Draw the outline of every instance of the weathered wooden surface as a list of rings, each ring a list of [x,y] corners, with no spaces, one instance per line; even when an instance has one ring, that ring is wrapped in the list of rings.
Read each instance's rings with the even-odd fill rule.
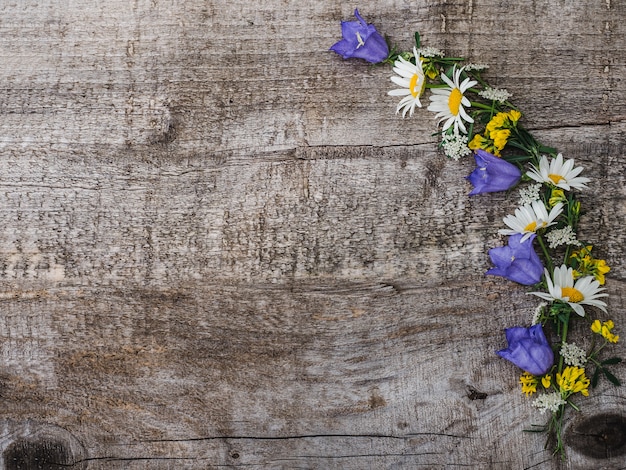
[[[536,301],[508,282],[481,274],[490,266],[486,250],[500,243],[495,233],[516,202],[500,194],[467,199],[470,161],[450,162],[437,152],[433,116],[423,109],[408,121],[394,115],[389,68],[344,61],[326,50],[339,36],[339,20],[350,18],[354,5],[333,2],[112,0],[98,3],[76,0],[68,2],[3,2],[0,6],[0,86],[0,342],[0,447],[4,468],[32,468],[46,460],[49,468],[101,469],[260,468],[398,468],[555,469],[624,468],[624,389],[602,386],[584,401],[582,414],[568,416],[568,461],[560,463],[543,450],[543,437],[521,431],[545,420],[519,392],[516,369],[492,353],[505,345],[501,328],[527,322]],[[403,48],[410,48],[413,31],[420,30],[425,43],[490,64],[489,80],[511,91],[525,114],[525,121],[542,139],[581,163],[594,180],[585,196],[585,237],[595,242],[612,267],[608,288],[610,314],[626,338],[626,191],[624,141],[626,134],[626,5],[613,1],[500,1],[401,2],[385,1],[358,4],[362,14]]]

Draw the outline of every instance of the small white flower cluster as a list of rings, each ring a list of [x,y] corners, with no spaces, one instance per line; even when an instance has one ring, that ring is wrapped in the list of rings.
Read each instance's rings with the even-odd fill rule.
[[[541,395],[533,401],[533,405],[542,413],[549,411],[553,413],[557,412],[560,406],[565,405],[567,402],[563,400],[559,392],[552,392],[554,393],[545,394]]]
[[[546,235],[546,239],[549,245],[552,249],[562,245],[566,245],[580,246],[581,244],[576,238],[576,234],[573,230],[569,225],[561,229],[557,229],[553,230]]]
[[[540,200],[540,192],[543,185],[539,184],[534,184],[523,187],[520,188],[519,193],[519,205],[524,206],[522,205],[532,204],[532,202]]]
[[[544,308],[548,305],[547,302],[540,302],[540,303],[535,309],[532,317],[531,324],[532,325],[539,323],[540,319],[540,318],[543,313]]]
[[[429,46],[427,46],[416,50],[418,54],[421,57],[427,58],[432,57],[444,57],[444,53],[440,50],[437,48]]]
[[[489,100],[493,100],[497,101],[501,103],[504,103],[513,95],[505,89],[500,89],[488,87],[478,93],[482,97]]]
[[[572,343],[563,342],[560,350],[560,354],[567,365],[579,367],[583,367],[587,361],[587,357],[586,353],[583,349]]]
[[[458,161],[462,157],[471,154],[471,151],[467,145],[468,143],[468,136],[462,135],[455,129],[453,133],[443,134],[441,142],[445,155]]]
[[[486,69],[490,67],[489,66],[485,64],[481,64],[469,63],[464,68],[465,70],[470,71],[481,71]]]

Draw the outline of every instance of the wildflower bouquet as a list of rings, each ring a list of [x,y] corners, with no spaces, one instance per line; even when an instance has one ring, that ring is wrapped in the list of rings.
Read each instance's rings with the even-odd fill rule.
[[[466,63],[463,58],[447,57],[438,48],[421,46],[420,35],[415,32],[415,46],[411,52],[399,52],[389,46],[373,25],[367,23],[355,9],[356,21],[341,23],[343,38],[330,48],[346,59],[353,58],[392,65],[394,74],[390,80],[397,86],[387,94],[399,98],[395,112],[409,117],[420,107],[427,89],[430,93],[428,111],[434,112],[441,138],[440,146],[446,156],[455,160],[473,153],[477,168],[467,177],[473,188],[469,195],[510,190],[519,185],[519,207],[511,214],[505,216],[499,234],[507,236],[506,244],[489,250],[489,256],[494,266],[485,274],[503,277],[516,283],[534,287],[529,293],[540,300],[528,327],[516,326],[504,330],[508,346],[496,353],[521,368],[521,391],[528,396],[537,394],[533,404],[539,411],[551,415],[547,423],[532,430],[547,432],[555,453],[565,454],[562,435],[564,414],[568,407],[578,411],[578,395],[588,396],[590,387],[595,387],[601,375],[617,386],[621,384],[609,368],[622,360],[616,357],[602,358],[606,347],[618,342],[613,321],[592,316],[607,313],[605,278],[610,269],[604,260],[595,258],[592,244],[577,238],[578,227],[583,210],[576,194],[586,189],[590,179],[581,175],[583,169],[554,149],[543,145],[521,124],[522,114],[510,101],[511,95],[505,90],[489,86],[482,75],[487,65]],[[575,343],[568,337],[576,321],[585,323],[589,336]]]

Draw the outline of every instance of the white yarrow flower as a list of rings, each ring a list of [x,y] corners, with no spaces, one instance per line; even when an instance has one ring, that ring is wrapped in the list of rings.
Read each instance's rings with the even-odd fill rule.
[[[568,245],[579,246],[582,244],[576,239],[576,234],[571,226],[568,225],[560,229],[555,229],[546,234],[546,239],[548,243],[550,248],[554,249],[562,245]]]
[[[544,268],[545,277],[548,289],[548,293],[542,292],[530,292],[529,294],[535,295],[547,301],[559,301],[567,303],[578,315],[585,316],[583,305],[595,306],[605,312],[607,304],[597,298],[609,296],[605,293],[601,293],[605,288],[600,287],[600,283],[596,280],[594,276],[583,276],[574,281],[573,268],[563,265],[554,269],[553,275],[551,278],[549,271]]]
[[[532,204],[535,201],[540,201],[540,193],[542,185],[538,183],[519,188],[519,204],[522,205]]]
[[[468,115],[464,108],[471,105],[470,101],[463,93],[478,83],[467,77],[460,83],[460,77],[464,68],[457,69],[455,64],[452,74],[452,79],[448,78],[445,74],[441,74],[441,78],[448,86],[448,88],[435,88],[431,89],[430,104],[427,109],[430,111],[437,113],[436,118],[438,118],[439,122],[444,121],[443,128],[444,132],[453,125],[456,132],[460,131],[464,134],[468,134],[463,121],[473,123],[474,119]]]
[[[534,201],[530,204],[517,208],[514,215],[508,215],[502,220],[510,229],[501,229],[497,232],[503,235],[524,234],[521,240],[523,242],[539,229],[553,225],[557,217],[562,213],[563,203],[559,202],[551,209],[549,214],[544,204],[540,201]]]
[[[488,87],[478,93],[482,97],[489,100],[493,100],[502,103],[506,102],[512,95],[505,89],[500,89]]]
[[[457,130],[451,133],[444,134],[442,138],[442,147],[446,156],[458,160],[463,157],[472,153],[468,146],[468,136],[459,134]]]
[[[533,406],[539,409],[541,413],[549,412],[554,413],[558,411],[560,406],[565,405],[566,401],[562,399],[562,398],[559,392],[552,392],[554,393],[543,394],[537,397],[533,402]]]
[[[399,76],[392,76],[391,80],[402,88],[390,90],[387,95],[394,96],[401,96],[403,97],[397,106],[396,113],[402,111],[403,118],[408,111],[411,117],[416,106],[421,108],[420,98],[425,88],[425,77],[422,66],[422,60],[414,47],[416,65],[400,57],[394,63],[393,71]]]
[[[563,342],[560,351],[560,355],[562,356],[565,363],[570,366],[574,366],[583,368],[587,361],[587,356],[584,350],[573,343],[569,343]]]
[[[545,155],[540,158],[539,167],[534,166],[525,174],[536,181],[542,183],[548,183],[557,187],[569,191],[573,188],[581,190],[586,188],[586,184],[591,179],[577,176],[583,171],[583,167],[578,167],[574,168],[574,159],[569,159],[564,162],[562,154],[559,153],[556,158],[552,158],[550,162]]]
[[[435,57],[444,57],[444,53],[440,50],[437,48],[431,46],[427,46],[416,50],[419,55],[419,56],[428,58]]]
[[[481,71],[486,69],[490,67],[486,64],[482,64],[468,63],[464,68],[465,70],[470,71]]]
[[[540,302],[540,304],[535,308],[531,321],[531,325],[535,325],[539,323],[541,316],[543,313],[544,309],[548,304],[545,302]]]

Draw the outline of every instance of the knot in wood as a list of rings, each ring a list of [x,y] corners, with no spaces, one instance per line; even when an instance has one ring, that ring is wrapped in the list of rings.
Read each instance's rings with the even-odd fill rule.
[[[582,421],[569,429],[567,435],[566,439],[573,448],[582,454],[592,458],[603,459],[607,459],[626,454],[626,417],[618,414],[605,413],[592,416]]]
[[[37,469],[56,470],[65,470],[69,467],[76,470],[86,468],[85,452],[82,446],[73,435],[60,427],[31,421],[20,423],[5,421],[0,424],[0,428],[4,432],[0,440],[0,449],[2,453],[2,468],[8,470],[33,470]]]

